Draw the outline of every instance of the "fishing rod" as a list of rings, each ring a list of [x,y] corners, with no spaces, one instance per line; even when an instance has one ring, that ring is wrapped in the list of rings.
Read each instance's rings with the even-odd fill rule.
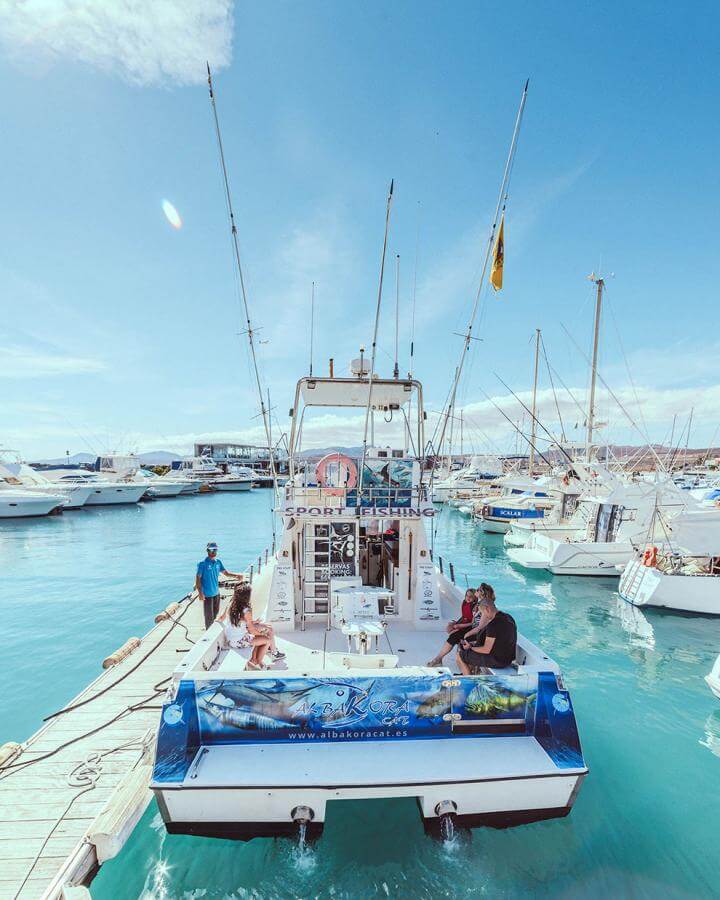
[[[394,178],[390,185],[386,206],[385,228],[381,259],[378,292],[375,315],[369,376],[368,395],[365,417],[363,441],[363,449],[360,472],[360,477],[358,493],[358,500],[362,490],[363,486],[367,446],[368,428],[372,404],[372,398],[377,342],[382,296],[385,263],[389,230],[390,216],[393,196]],[[359,375],[362,379],[362,370]]]
[[[493,373],[500,382],[520,404],[523,408],[531,417],[535,424],[539,425],[548,436],[549,440],[553,443],[557,445],[561,452],[572,466],[576,464],[566,451],[562,445],[557,439],[524,403],[519,397],[503,380],[497,373]]]
[[[486,398],[510,424],[517,434],[521,436],[528,444],[543,460],[552,471],[552,464],[526,434],[520,429],[491,397],[484,391],[483,392]]]
[[[268,446],[270,466],[275,492],[278,486],[275,461],[272,444],[269,417],[264,400],[255,346],[254,335],[250,315],[248,300],[240,254],[232,200],[219,120],[210,66],[206,62],[207,70],[209,95],[213,116],[226,203],[230,227],[233,255],[239,278],[243,307],[247,326],[246,331],[258,395]],[[275,539],[275,523],[273,518],[273,538]]]
[[[454,407],[459,382],[462,375],[465,360],[470,350],[472,338],[472,332],[479,306],[488,266],[495,241],[495,237],[498,223],[505,211],[509,194],[509,188],[519,135],[528,92],[529,78],[523,89],[501,183],[498,199],[487,245],[479,282],[469,321],[464,336],[464,340],[449,399],[450,409]],[[438,443],[438,447],[441,453],[447,424],[447,418],[443,425]]]
[[[311,310],[310,333],[310,357],[309,376],[312,377],[313,361],[314,328],[315,289],[315,281],[312,282],[311,301]]]

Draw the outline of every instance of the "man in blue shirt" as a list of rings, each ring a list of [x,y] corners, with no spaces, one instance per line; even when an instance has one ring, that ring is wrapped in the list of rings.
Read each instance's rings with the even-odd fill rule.
[[[203,602],[205,627],[209,628],[213,623],[219,612],[219,574],[224,574],[232,578],[243,579],[244,575],[230,572],[226,570],[221,560],[217,558],[218,548],[216,542],[209,542],[207,546],[207,556],[198,564],[195,585],[198,592],[199,599]]]

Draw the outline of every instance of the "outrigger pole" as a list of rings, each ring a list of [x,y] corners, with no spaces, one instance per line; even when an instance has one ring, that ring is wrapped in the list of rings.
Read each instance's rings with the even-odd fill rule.
[[[254,340],[254,333],[251,322],[248,301],[240,255],[237,233],[227,170],[213,86],[211,71],[208,63],[206,63],[208,79],[209,96],[212,109],[225,194],[226,205],[229,219],[234,260],[238,272],[242,299],[247,328],[246,331],[253,367],[260,406],[268,447],[270,464],[274,487],[274,497],[277,491],[277,474],[272,444],[268,410],[265,405]],[[273,537],[275,540],[275,527],[273,518]]]
[[[479,306],[488,266],[494,245],[497,227],[501,217],[506,208],[513,166],[529,85],[529,78],[523,89],[503,175],[494,217],[489,237],[479,283],[469,322],[464,337],[464,341],[449,398],[449,412],[454,410],[458,386],[462,373],[465,359],[468,354],[473,337],[472,332]],[[448,418],[446,415],[437,446],[441,454]],[[434,475],[434,470],[431,474],[431,483]]]
[[[310,357],[309,376],[312,377],[313,359],[314,326],[314,317],[315,295],[315,281],[312,282],[311,303],[311,311],[310,334]]]
[[[384,237],[382,252],[378,292],[374,325],[369,376],[369,386],[364,428],[363,445],[358,492],[358,501],[362,492],[367,446],[368,427],[372,405],[372,395],[374,372],[381,305],[385,262],[389,230],[390,215],[393,195],[394,180],[391,180],[387,201]]]

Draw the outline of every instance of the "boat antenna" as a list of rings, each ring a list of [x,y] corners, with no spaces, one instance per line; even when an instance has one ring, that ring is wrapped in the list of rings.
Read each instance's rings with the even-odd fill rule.
[[[254,335],[250,316],[249,307],[242,266],[226,163],[210,66],[206,63],[207,69],[209,96],[212,109],[220,163],[223,180],[226,205],[230,227],[233,255],[239,278],[241,296],[246,322],[246,331],[261,411],[269,452],[270,464],[274,485],[274,491],[277,492],[277,474],[272,444],[268,410],[265,405],[255,346]],[[273,520],[273,539],[275,539],[275,525]]]
[[[400,291],[400,255],[396,253],[396,299],[395,322],[395,351],[393,377],[399,379],[399,367],[398,363],[399,347],[399,313]]]
[[[311,301],[311,309],[310,332],[310,358],[309,375],[312,376],[313,362],[314,327],[314,317],[315,295],[315,281],[312,282]]]
[[[468,355],[473,337],[472,332],[479,306],[482,292],[489,263],[494,245],[497,228],[500,220],[505,211],[509,194],[509,189],[518,140],[528,92],[529,82],[528,78],[523,89],[504,170],[493,220],[489,235],[482,269],[478,286],[469,321],[465,333],[459,361],[450,393],[449,402],[450,408],[454,410],[458,386],[463,370],[465,359]],[[444,422],[438,443],[438,447],[441,453],[447,422],[447,417]],[[434,471],[431,475],[431,482],[433,477]]]
[[[413,377],[414,367],[414,341],[416,300],[417,278],[419,249],[420,229],[420,218],[421,204],[418,200],[417,221],[416,236],[415,259],[413,280],[412,303],[411,328],[410,349],[409,379]]]
[[[363,444],[358,495],[359,503],[363,485],[367,445],[368,429],[372,404],[372,395],[379,323],[381,306],[385,262],[388,238],[390,217],[393,196],[394,180],[391,180],[386,206],[386,212],[384,236],[381,258],[381,263],[374,326],[369,374],[369,385],[364,427]]]

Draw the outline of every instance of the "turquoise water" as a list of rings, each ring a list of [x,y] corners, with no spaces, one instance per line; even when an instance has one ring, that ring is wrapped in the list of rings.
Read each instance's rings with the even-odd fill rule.
[[[454,510],[444,510],[437,522],[436,551],[455,563],[459,580],[494,584],[501,607],[513,612],[522,630],[560,662],[573,696],[585,755],[591,771],[569,818],[502,831],[477,830],[448,849],[425,837],[414,800],[329,804],[325,833],[313,849],[300,852],[291,840],[257,839],[247,844],[166,835],[153,803],[120,856],[103,867],[91,887],[94,898],[454,897],[711,897],[720,894],[716,830],[720,817],[720,706],[702,680],[720,649],[720,620],[635,610],[617,597],[615,581],[526,575],[508,566],[499,536],[484,535]],[[53,519],[0,524],[0,569],[4,575],[3,632],[6,648],[0,659],[0,740],[22,739],[38,727],[42,716],[58,707],[98,674],[100,659],[131,635],[145,633],[155,612],[187,591],[207,539],[216,538],[228,568],[244,567],[271,542],[268,490],[250,494],[182,498],[127,508],[84,510]],[[442,751],[433,748],[442,768]]]

